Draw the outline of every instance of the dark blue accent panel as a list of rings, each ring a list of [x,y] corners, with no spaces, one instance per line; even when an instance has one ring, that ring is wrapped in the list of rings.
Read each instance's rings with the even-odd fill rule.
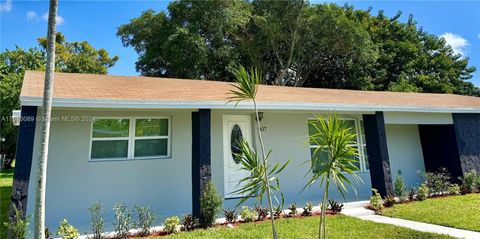
[[[205,186],[211,179],[211,113],[210,109],[201,109],[197,112],[193,112],[192,115],[192,212],[193,216],[199,218],[201,210],[200,205],[200,197],[203,193]]]
[[[436,172],[440,168],[446,168],[450,174],[453,182],[458,182],[458,177],[462,176],[462,169],[460,163],[454,127],[453,125],[418,125],[419,133],[422,149],[425,167],[426,172]]]
[[[461,166],[464,173],[473,170],[480,174],[480,114],[470,113],[452,113],[454,125],[456,138],[460,160]]]
[[[389,159],[383,112],[377,112],[373,115],[363,115],[367,150],[369,163],[372,188],[376,188],[381,195],[385,196],[393,193],[393,188],[391,176]]]
[[[33,148],[34,146],[35,130],[37,111],[37,106],[23,106],[21,110],[21,119],[18,136],[16,154],[14,176],[12,194],[11,201],[25,216],[28,193],[28,187],[32,163]]]

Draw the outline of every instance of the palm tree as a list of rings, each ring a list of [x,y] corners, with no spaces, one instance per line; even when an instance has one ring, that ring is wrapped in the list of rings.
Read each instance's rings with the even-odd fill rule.
[[[56,20],[58,4],[58,0],[50,0],[48,23],[47,40],[47,57],[45,79],[43,102],[42,108],[43,110],[43,116],[41,120],[41,131],[42,135],[41,140],[41,153],[37,163],[38,170],[37,175],[37,186],[35,196],[34,221],[34,239],[45,239],[45,200],[46,176],[48,153],[48,146],[50,127],[50,121],[52,101],[53,82],[54,78],[55,64],[55,52]]]
[[[311,166],[309,172],[312,175],[304,189],[314,184],[315,182],[320,181],[320,186],[324,188],[323,197],[321,207],[321,213],[319,229],[319,238],[326,238],[326,207],[328,200],[330,183],[333,182],[340,193],[345,199],[346,184],[351,184],[351,180],[347,178],[345,174],[349,174],[357,182],[362,182],[361,178],[356,175],[355,171],[359,170],[355,164],[359,155],[358,150],[350,145],[356,138],[356,134],[354,129],[350,128],[334,114],[325,119],[320,115],[316,115],[316,120],[309,122],[310,126],[315,132],[309,136],[308,142],[312,145],[317,145],[313,153]]]
[[[289,161],[282,165],[278,163],[272,166],[268,162],[268,157],[271,151],[266,153],[261,131],[261,125],[256,100],[257,88],[261,81],[261,73],[256,69],[246,70],[242,65],[239,69],[234,71],[237,85],[233,85],[235,89],[231,91],[232,96],[229,101],[238,103],[245,100],[251,100],[253,104],[256,121],[256,127],[261,149],[261,160],[258,160],[258,155],[249,144],[246,140],[241,140],[239,149],[241,153],[237,155],[242,165],[242,169],[251,172],[250,176],[243,178],[239,183],[240,188],[234,192],[247,195],[240,200],[239,204],[243,203],[248,198],[256,195],[256,199],[261,202],[266,193],[272,228],[273,239],[277,239],[278,237],[275,225],[274,210],[272,200],[272,191],[279,191],[279,180],[275,175],[279,173],[288,165]],[[283,205],[283,194],[280,193],[282,198]]]

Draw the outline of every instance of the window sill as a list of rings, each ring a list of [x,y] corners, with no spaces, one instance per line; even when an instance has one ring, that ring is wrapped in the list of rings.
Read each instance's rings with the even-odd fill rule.
[[[159,156],[155,157],[147,157],[129,158],[120,158],[102,159],[89,159],[88,162],[108,162],[127,161],[135,161],[154,160],[170,160],[173,158],[170,156]]]

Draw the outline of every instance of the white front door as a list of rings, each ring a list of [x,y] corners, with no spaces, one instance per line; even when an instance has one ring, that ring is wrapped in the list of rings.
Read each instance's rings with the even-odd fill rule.
[[[238,144],[242,138],[248,141],[252,146],[252,140],[251,115],[223,115],[223,137],[224,159],[224,166],[225,198],[230,198],[241,197],[241,194],[234,194],[233,192],[239,189],[238,184],[241,179],[249,175],[249,172],[241,169],[241,165],[239,159],[235,157],[235,153],[238,153]]]

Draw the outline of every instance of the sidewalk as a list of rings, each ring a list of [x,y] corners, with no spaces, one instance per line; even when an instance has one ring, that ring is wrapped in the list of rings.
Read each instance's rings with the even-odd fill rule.
[[[353,207],[345,208],[342,212],[342,214],[349,216],[355,217],[360,219],[365,220],[381,223],[389,224],[402,227],[424,232],[443,234],[458,238],[472,239],[476,239],[480,238],[480,232],[476,232],[472,231],[459,229],[420,222],[413,221],[402,219],[393,218],[377,215],[371,210],[364,208],[366,204],[362,204],[358,203]]]

